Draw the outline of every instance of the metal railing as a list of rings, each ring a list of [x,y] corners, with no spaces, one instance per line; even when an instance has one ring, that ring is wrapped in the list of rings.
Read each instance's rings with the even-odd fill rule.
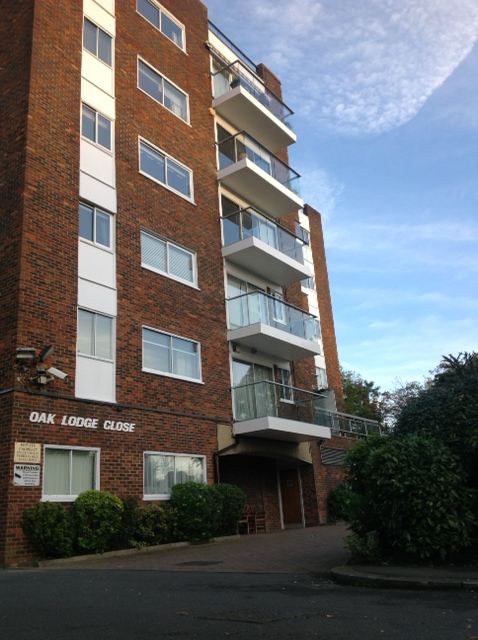
[[[236,386],[232,388],[234,408],[234,418],[237,422],[265,417],[277,417],[331,428],[332,433],[342,433],[365,437],[372,435],[382,435],[379,423],[375,421],[343,413],[329,411],[322,408],[326,395],[319,394],[265,380],[260,382]]]
[[[254,237],[262,241],[271,247],[276,249],[285,255],[304,265],[304,255],[303,248],[306,243],[303,238],[299,237],[266,216],[257,212],[251,208],[241,209],[222,218],[224,245],[228,246],[249,237]]]
[[[227,137],[217,143],[219,154],[219,168],[224,169],[241,160],[246,158],[279,182],[293,191],[298,194],[298,184],[294,182],[299,180],[300,175],[268,150],[262,145],[243,131]]]
[[[267,87],[262,79],[254,73],[241,60],[237,60],[232,63],[223,66],[213,73],[214,98],[218,98],[239,86],[242,87],[272,113],[276,117],[291,129],[292,128],[288,119],[293,115],[293,111],[277,96]],[[216,61],[217,66],[222,64]]]
[[[317,318],[301,309],[285,302],[278,298],[260,291],[254,291],[227,300],[229,329],[233,330],[239,328],[248,326],[258,323],[262,323],[304,339],[316,342],[320,339],[320,324]]]
[[[210,31],[230,49],[231,49],[246,66],[255,72],[257,71],[257,66],[244,52],[223,33],[215,24],[210,21],[208,23]]]

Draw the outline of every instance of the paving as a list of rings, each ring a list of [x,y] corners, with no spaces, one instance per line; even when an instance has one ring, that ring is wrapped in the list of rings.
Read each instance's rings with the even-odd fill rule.
[[[350,556],[344,544],[348,529],[343,525],[334,525],[308,528],[294,529],[279,532],[236,537],[219,542],[197,545],[184,546],[146,553],[133,553],[117,557],[87,556],[79,562],[75,561],[63,561],[59,564],[47,564],[45,568],[80,569],[105,569],[218,572],[323,574],[328,572],[335,566],[345,564]]]

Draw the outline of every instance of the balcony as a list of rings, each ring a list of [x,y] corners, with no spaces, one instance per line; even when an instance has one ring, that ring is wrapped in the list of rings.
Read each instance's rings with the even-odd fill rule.
[[[227,300],[228,322],[228,340],[255,350],[272,355],[279,359],[291,361],[314,355],[319,355],[321,351],[319,343],[320,335],[320,323],[316,317],[292,305],[286,303],[278,298],[260,291],[252,292]]]
[[[304,390],[286,386],[269,381],[255,383],[237,386],[232,389],[233,395],[234,417],[233,431],[235,436],[244,435],[261,438],[299,442],[323,439],[339,433],[351,434],[357,436],[380,435],[380,427],[377,422],[336,412],[325,411],[321,406],[323,399],[321,395]]]
[[[247,66],[240,59],[230,64],[224,65],[215,61],[213,76],[213,87],[214,95],[213,106],[216,112],[240,130],[245,130],[260,141],[270,150],[276,151],[295,142],[297,138],[288,121],[293,112],[273,93],[267,88],[262,80]]]
[[[299,174],[292,169],[246,133],[242,132],[226,137],[217,143],[219,164],[218,180],[225,186],[259,209],[272,212],[275,217],[281,217],[304,206],[303,199],[297,194]]]
[[[282,286],[287,286],[293,282],[307,278],[312,275],[309,267],[304,264],[303,248],[305,244],[304,240],[265,216],[249,208],[240,210],[222,218],[224,246],[222,250],[222,255],[234,264],[259,274],[268,280]]]

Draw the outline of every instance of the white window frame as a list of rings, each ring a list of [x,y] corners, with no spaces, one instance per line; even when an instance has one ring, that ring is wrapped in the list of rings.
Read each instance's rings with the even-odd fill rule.
[[[149,21],[143,14],[138,11],[138,7],[137,0],[135,0],[136,11],[148,24],[152,26],[164,36],[177,47],[177,48],[187,54],[186,39],[186,30],[185,25],[181,22],[160,4],[154,0],[147,0],[160,11],[160,26],[158,27],[154,24]],[[181,29],[183,37],[183,47],[178,44],[165,33],[161,29],[161,13],[165,14]]]
[[[140,243],[144,234],[154,239],[166,243],[166,258],[168,269],[169,267],[169,250],[170,246],[180,249],[185,252],[190,254],[192,258],[193,270],[193,280],[191,281],[183,279],[167,271],[163,271],[143,262],[142,255],[142,246],[141,249],[141,266],[146,269],[196,289],[199,289],[198,284],[197,253],[177,243],[171,241],[154,233],[144,229],[141,229],[140,234]]]
[[[170,493],[158,494],[148,494],[145,492],[146,472],[146,456],[151,455],[170,456],[175,457],[201,458],[203,461],[203,480],[204,484],[207,484],[207,457],[202,454],[174,453],[159,451],[143,451],[143,500],[166,500],[170,499]]]
[[[288,368],[281,366],[276,365],[276,371],[280,379],[279,385],[283,385],[279,389],[279,401],[283,403],[291,404],[295,404],[294,393],[294,388],[292,384],[292,372]],[[289,384],[287,385],[285,384],[283,379],[282,372],[287,372],[289,379]],[[283,394],[288,393],[290,397],[284,397]]]
[[[116,360],[116,317],[111,315],[80,306],[77,309],[77,339],[76,350],[77,356],[97,361],[112,363],[114,364]],[[89,354],[83,353],[79,351],[79,311],[84,311],[91,314],[108,318],[112,321],[111,325],[112,329],[111,333],[112,353],[112,357],[111,359]],[[95,341],[95,353],[96,351],[96,317],[95,319],[94,337]]]
[[[199,384],[204,384],[202,374],[202,366],[201,343],[195,340],[165,331],[146,325],[142,325],[142,372],[149,373],[156,375],[162,376]],[[166,372],[154,369],[151,369],[144,366],[144,344],[145,342],[143,333],[145,329],[171,338],[177,338],[197,345],[197,350],[199,369],[199,378],[193,378],[176,374],[172,372]],[[172,357],[172,346],[170,352]]]
[[[87,447],[63,445],[55,445],[45,444],[43,448],[43,463],[42,486],[42,496],[41,501],[44,502],[48,501],[53,502],[71,502],[75,501],[79,494],[71,494],[63,495],[59,494],[55,495],[45,495],[45,472],[46,450],[49,449],[54,449],[67,450],[71,452],[76,450],[94,452],[96,456],[95,463],[95,476],[93,489],[100,489],[100,461],[101,449],[97,447]],[[71,465],[69,481],[71,486]]]
[[[137,58],[137,87],[139,90],[159,104],[180,120],[190,126],[190,111],[189,94],[187,93],[180,87],[143,58],[138,55]],[[163,102],[159,101],[140,86],[140,76],[139,71],[140,61],[163,80]],[[186,119],[184,119],[166,106],[164,103],[164,80],[171,85],[186,98]]]
[[[82,139],[92,145],[106,153],[113,156],[114,150],[114,138],[115,134],[114,129],[114,121],[103,113],[86,102],[82,101],[81,106],[80,120],[81,128],[81,135]],[[83,107],[86,107],[95,113],[95,140],[92,140],[83,134]],[[103,145],[98,142],[98,115],[109,121],[110,125],[110,137],[111,147],[109,148]]]
[[[78,232],[80,242],[81,242],[110,253],[114,253],[115,241],[114,226],[114,214],[101,207],[95,205],[82,199],[80,199],[78,204],[93,209],[94,222],[93,225],[94,240],[92,241],[85,238],[80,235],[80,232]],[[97,211],[104,214],[108,215],[110,224],[110,245],[109,247],[103,244],[96,242],[96,215]]]
[[[139,135],[138,140],[138,169],[140,174],[165,188],[189,202],[195,205],[194,196],[194,175],[193,170],[163,150]],[[165,160],[165,175],[167,178],[167,162],[168,158],[183,168],[189,173],[189,183],[191,195],[187,196],[164,182],[162,182],[153,176],[141,170],[141,144],[148,146],[152,150],[157,153],[164,156]]]
[[[85,14],[83,17],[82,32],[82,49],[87,52],[99,61],[100,63],[105,65],[109,69],[114,69],[114,58],[115,48],[114,44],[115,40],[114,36],[108,31],[102,27],[99,26],[90,16]],[[84,46],[84,42],[85,20],[87,20],[91,23],[96,27],[98,31],[101,31],[107,35],[111,38],[111,65],[98,56],[98,52],[99,46],[98,47],[99,35],[97,31],[96,44],[96,53],[94,53],[88,49]]]

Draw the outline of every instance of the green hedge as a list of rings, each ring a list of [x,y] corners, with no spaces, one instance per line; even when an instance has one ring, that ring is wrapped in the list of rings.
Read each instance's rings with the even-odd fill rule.
[[[95,553],[101,553],[113,547],[121,532],[122,518],[124,507],[122,500],[107,491],[89,490],[80,494],[73,504],[73,517],[75,525],[77,538],[77,545],[80,550]]]
[[[443,559],[470,546],[476,521],[473,505],[475,496],[465,485],[463,472],[456,458],[444,444],[429,437],[411,435],[398,438],[369,439],[352,448],[347,455],[348,483],[353,495],[348,504],[348,520],[354,535],[350,542],[352,551],[363,559],[396,558],[415,560]]]
[[[66,557],[72,555],[74,547],[74,533],[71,515],[62,504],[50,502],[43,502],[25,510],[22,519],[22,526],[27,539],[41,557],[51,558]]]

